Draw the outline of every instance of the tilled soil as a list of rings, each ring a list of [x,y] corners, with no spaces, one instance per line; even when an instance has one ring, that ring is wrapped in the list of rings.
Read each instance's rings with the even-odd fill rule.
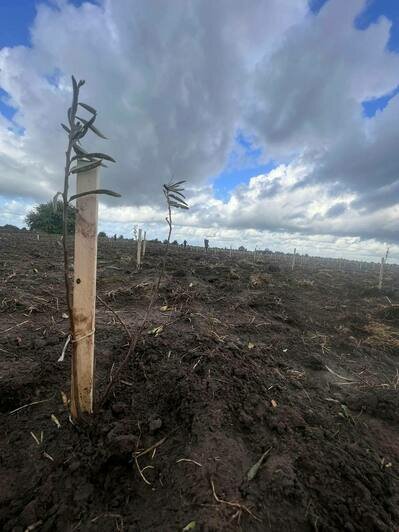
[[[110,397],[86,426],[72,425],[64,399],[69,394],[70,350],[63,361],[57,363],[68,333],[63,286],[62,252],[56,238],[33,239],[28,235],[0,235],[0,403],[2,435],[0,442],[0,529],[6,531],[232,531],[399,531],[399,330],[399,270],[388,268],[382,292],[375,289],[378,274],[373,267],[359,271],[342,271],[320,265],[315,269],[298,265],[294,271],[260,255],[255,262],[247,255],[211,254],[173,247],[167,261],[166,276],[137,350]],[[164,247],[149,243],[142,270],[137,272],[131,257],[136,255],[131,241],[103,241],[99,243],[98,293],[129,327],[137,328],[146,310]],[[110,377],[126,354],[127,335],[111,311],[99,303],[96,328],[96,396],[100,398]]]

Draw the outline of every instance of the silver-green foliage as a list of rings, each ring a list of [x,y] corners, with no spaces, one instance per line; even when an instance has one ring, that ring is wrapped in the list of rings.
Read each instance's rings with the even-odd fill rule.
[[[63,196],[63,200],[67,203],[79,197],[94,194],[105,194],[120,198],[120,194],[106,189],[101,189],[93,190],[78,194],[67,198],[65,193],[68,189],[68,179],[71,174],[77,174],[97,168],[99,166],[106,166],[102,161],[116,162],[113,158],[105,153],[97,152],[90,153],[83,148],[81,142],[88,132],[91,131],[99,137],[105,139],[107,138],[94,125],[97,115],[96,109],[86,103],[79,101],[80,89],[84,84],[84,79],[77,82],[74,76],[72,76],[72,88],[73,90],[72,103],[67,112],[68,122],[68,126],[63,123],[61,125],[68,135],[68,146],[65,176],[66,184],[64,188],[64,194],[58,192],[54,198],[55,204],[59,195]],[[89,118],[84,118],[77,115],[79,108],[89,113]],[[71,157],[72,151],[76,154]]]
[[[168,206],[178,208],[185,209],[189,209],[189,207],[185,200],[185,195],[181,192],[185,189],[181,186],[185,181],[185,180],[174,183],[170,182],[163,185],[163,191],[167,201]]]

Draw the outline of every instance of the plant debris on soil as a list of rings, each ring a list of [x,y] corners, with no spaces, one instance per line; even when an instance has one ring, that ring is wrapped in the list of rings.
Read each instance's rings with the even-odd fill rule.
[[[158,298],[134,356],[107,401],[86,426],[74,426],[69,418],[70,346],[66,348],[64,362],[58,362],[69,334],[65,301],[61,247],[57,237],[1,233],[0,240],[0,403],[2,435],[0,439],[0,529],[4,531],[231,531],[399,531],[399,270],[387,264],[383,291],[376,290],[378,267],[348,268],[310,259],[304,264],[298,259],[294,272],[276,256],[220,253],[172,247]],[[149,241],[141,271],[135,268],[135,244],[131,241],[99,239],[97,293],[133,332],[145,313],[164,247]],[[96,395],[99,399],[126,352],[129,337],[112,311],[98,301],[96,329]]]

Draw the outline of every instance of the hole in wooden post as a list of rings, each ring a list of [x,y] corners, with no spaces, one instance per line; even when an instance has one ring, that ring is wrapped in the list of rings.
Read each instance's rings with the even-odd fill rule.
[[[79,277],[77,280],[76,278],[76,283],[79,284],[81,283],[81,279]]]

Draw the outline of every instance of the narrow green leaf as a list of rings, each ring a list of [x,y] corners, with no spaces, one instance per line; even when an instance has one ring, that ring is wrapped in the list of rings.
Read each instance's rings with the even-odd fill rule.
[[[81,102],[79,102],[79,105],[83,107],[85,109],[93,114],[95,114],[97,113],[96,109],[95,109],[89,105],[85,103]]]
[[[116,162],[112,157],[106,154],[102,153],[91,153],[87,154],[88,157],[106,160],[112,162]]]
[[[93,190],[84,192],[74,195],[69,198],[69,201],[72,201],[78,198],[89,195],[96,194],[103,194],[115,197],[121,197],[121,194],[105,189],[95,189],[97,190]]]
[[[63,128],[68,134],[69,135],[71,131],[65,124],[61,123],[61,125]]]
[[[113,158],[105,154],[101,153],[90,153],[83,151],[81,151],[79,147],[77,155],[73,156],[71,159],[71,163],[76,160],[84,157],[90,161],[92,161],[96,159],[106,160],[112,162],[116,162]],[[103,165],[104,167],[108,167],[104,164]]]
[[[189,207],[175,202],[173,201],[169,201],[169,203],[170,205],[176,207],[176,208],[187,209],[185,210],[189,209]]]
[[[78,156],[76,157],[75,155],[71,160],[71,161],[79,158],[79,155],[84,155],[86,156],[88,152],[85,150],[80,146],[76,143],[74,143],[73,146],[73,148],[75,152]]]
[[[182,197],[183,198],[185,198],[185,195],[178,191],[174,190],[173,189],[173,193],[178,195]]]
[[[83,138],[87,133],[89,128],[94,123],[96,116],[97,115],[93,115],[91,119],[87,121],[87,120],[77,116],[76,117],[83,125],[80,130],[76,138],[79,139]]]
[[[84,125],[85,133],[85,135],[89,127],[91,127],[94,122],[96,118],[96,114],[95,116],[94,114],[90,120],[87,120],[78,116],[76,116],[77,119],[81,121]]]
[[[79,140],[83,135],[81,135],[82,131],[82,127],[78,125],[76,125],[72,136],[72,140],[73,139]]]
[[[75,151],[76,155],[74,155],[71,159],[71,163],[77,160],[82,160],[86,159],[89,162],[93,161],[92,157],[82,148],[81,147],[74,144],[73,147]]]
[[[170,186],[169,191],[176,193],[178,193],[184,190],[184,188],[177,188],[171,187]]]
[[[169,192],[174,192],[175,194],[179,194],[179,196],[185,197],[185,195],[178,191],[183,190],[185,189],[183,188],[175,188],[171,185],[164,185],[164,188]]]
[[[72,118],[75,116],[78,104],[78,98],[79,90],[78,85],[74,76],[72,74],[73,94],[73,99],[71,109],[71,114]]]
[[[177,201],[177,203],[181,203],[187,206],[189,205],[182,199],[175,195],[171,193],[170,192],[169,197],[170,197]]]
[[[108,138],[102,134],[94,125],[90,124],[89,127],[95,134],[101,138],[106,139]]]
[[[80,173],[91,170],[101,165],[101,160],[99,160],[80,166],[76,166],[70,170],[70,173],[76,173],[74,174]]]
[[[89,120],[87,120],[79,116],[76,116],[76,118],[82,122],[82,123],[86,125],[94,123],[96,116],[92,116]]]

